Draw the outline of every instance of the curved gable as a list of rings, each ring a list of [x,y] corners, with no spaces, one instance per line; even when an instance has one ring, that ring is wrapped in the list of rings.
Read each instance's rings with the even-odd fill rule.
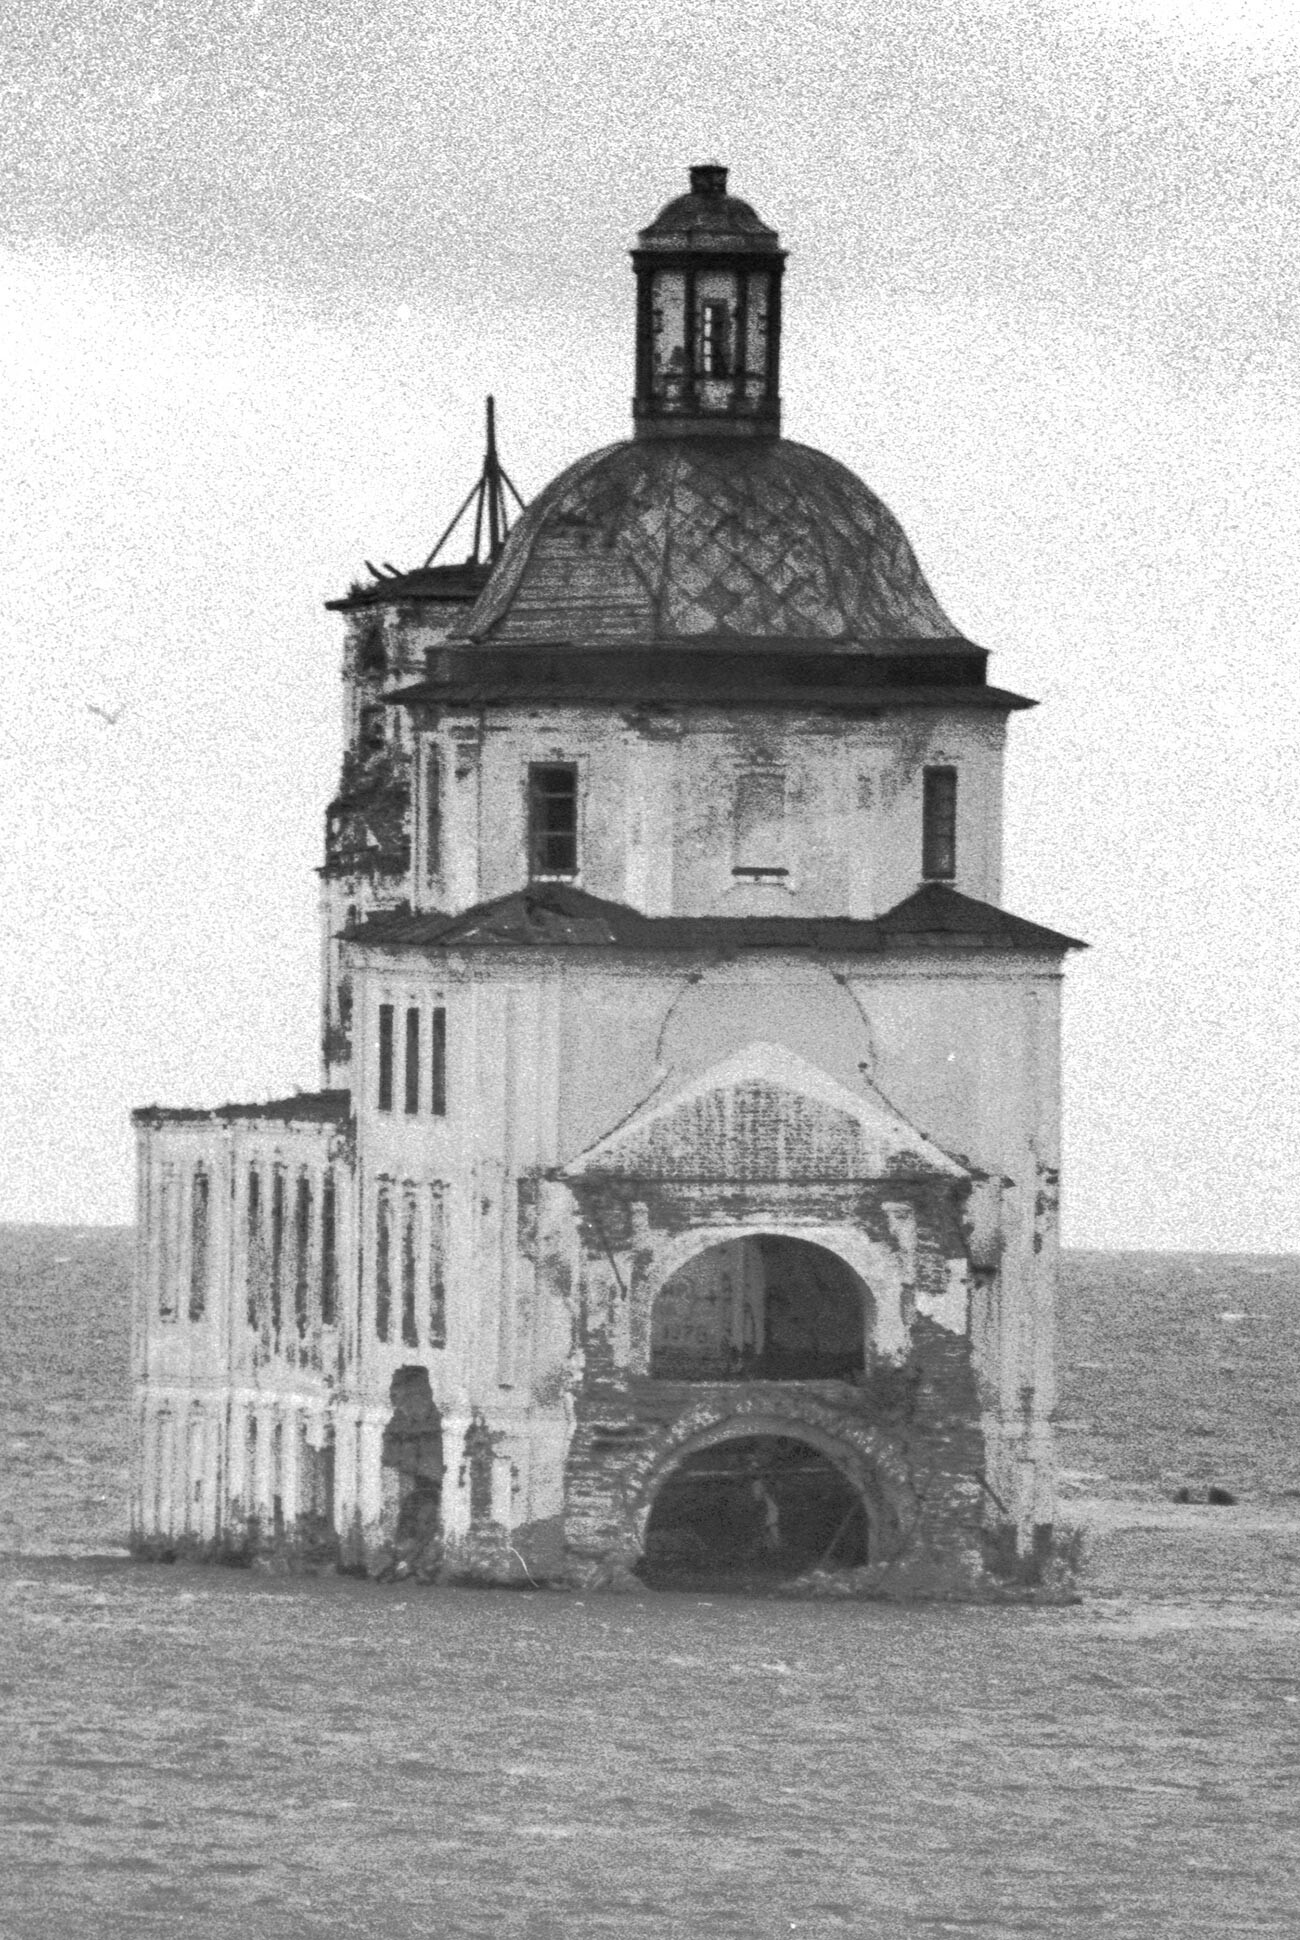
[[[865,1181],[925,1175],[967,1179],[969,1172],[898,1113],[873,1086],[856,1094],[783,1046],[755,1042],[644,1107],[564,1168],[566,1177],[605,1175],[712,1182],[783,1181]]]

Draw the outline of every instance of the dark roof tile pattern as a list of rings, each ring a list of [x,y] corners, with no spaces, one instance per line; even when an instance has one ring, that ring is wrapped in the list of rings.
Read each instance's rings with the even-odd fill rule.
[[[567,948],[662,951],[812,950],[832,955],[956,949],[1059,953],[1084,944],[939,884],[926,884],[879,918],[795,917],[651,916],[565,884],[535,884],[459,913],[394,911],[374,916],[345,934],[348,941],[385,949]]]
[[[522,516],[465,627],[469,638],[492,645],[569,641],[579,645],[678,643],[725,646],[730,642],[839,641],[862,650],[915,653],[926,642],[947,652],[966,643],[940,608],[897,521],[877,496],[840,462],[805,445],[777,439],[736,440],[702,435],[682,440],[634,440],[591,453],[554,479]]]

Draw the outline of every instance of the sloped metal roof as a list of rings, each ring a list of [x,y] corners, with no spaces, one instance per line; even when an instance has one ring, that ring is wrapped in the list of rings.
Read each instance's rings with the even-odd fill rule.
[[[1055,953],[1086,946],[1074,939],[1030,922],[940,884],[926,884],[879,918],[795,917],[648,916],[630,907],[591,895],[571,885],[537,883],[459,913],[394,911],[378,914],[344,933],[347,941],[386,949],[425,948],[445,949],[539,947],[628,949],[653,951],[812,950],[833,954],[919,950],[986,950]]]
[[[191,1108],[150,1105],[135,1109],[131,1114],[133,1123],[144,1125],[184,1122],[274,1121],[280,1123],[345,1123],[351,1112],[351,1093],[346,1088],[314,1092],[296,1093],[287,1098],[251,1103],[229,1103],[213,1108],[197,1107]]]

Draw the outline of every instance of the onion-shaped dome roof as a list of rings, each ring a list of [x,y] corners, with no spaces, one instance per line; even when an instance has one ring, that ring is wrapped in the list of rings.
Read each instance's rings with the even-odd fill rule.
[[[867,651],[961,640],[926,583],[903,531],[885,505],[845,465],[807,446],[778,439],[737,440],[703,435],[674,440],[645,439],[612,445],[583,458],[550,483],[522,516],[465,626],[469,638],[495,647],[533,644],[799,647]]]

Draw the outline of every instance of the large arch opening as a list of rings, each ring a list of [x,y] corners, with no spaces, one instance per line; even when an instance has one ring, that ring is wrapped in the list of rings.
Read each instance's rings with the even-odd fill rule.
[[[665,1479],[651,1507],[638,1574],[651,1588],[725,1590],[760,1593],[815,1567],[845,1569],[868,1561],[869,1527],[865,1504],[838,1465],[819,1449],[796,1435],[762,1434],[716,1441],[689,1454]]]
[[[677,1269],[658,1292],[651,1318],[650,1376],[659,1379],[711,1381],[851,1379],[863,1371],[871,1295],[857,1273],[828,1248],[789,1235],[747,1235],[707,1247]]]

